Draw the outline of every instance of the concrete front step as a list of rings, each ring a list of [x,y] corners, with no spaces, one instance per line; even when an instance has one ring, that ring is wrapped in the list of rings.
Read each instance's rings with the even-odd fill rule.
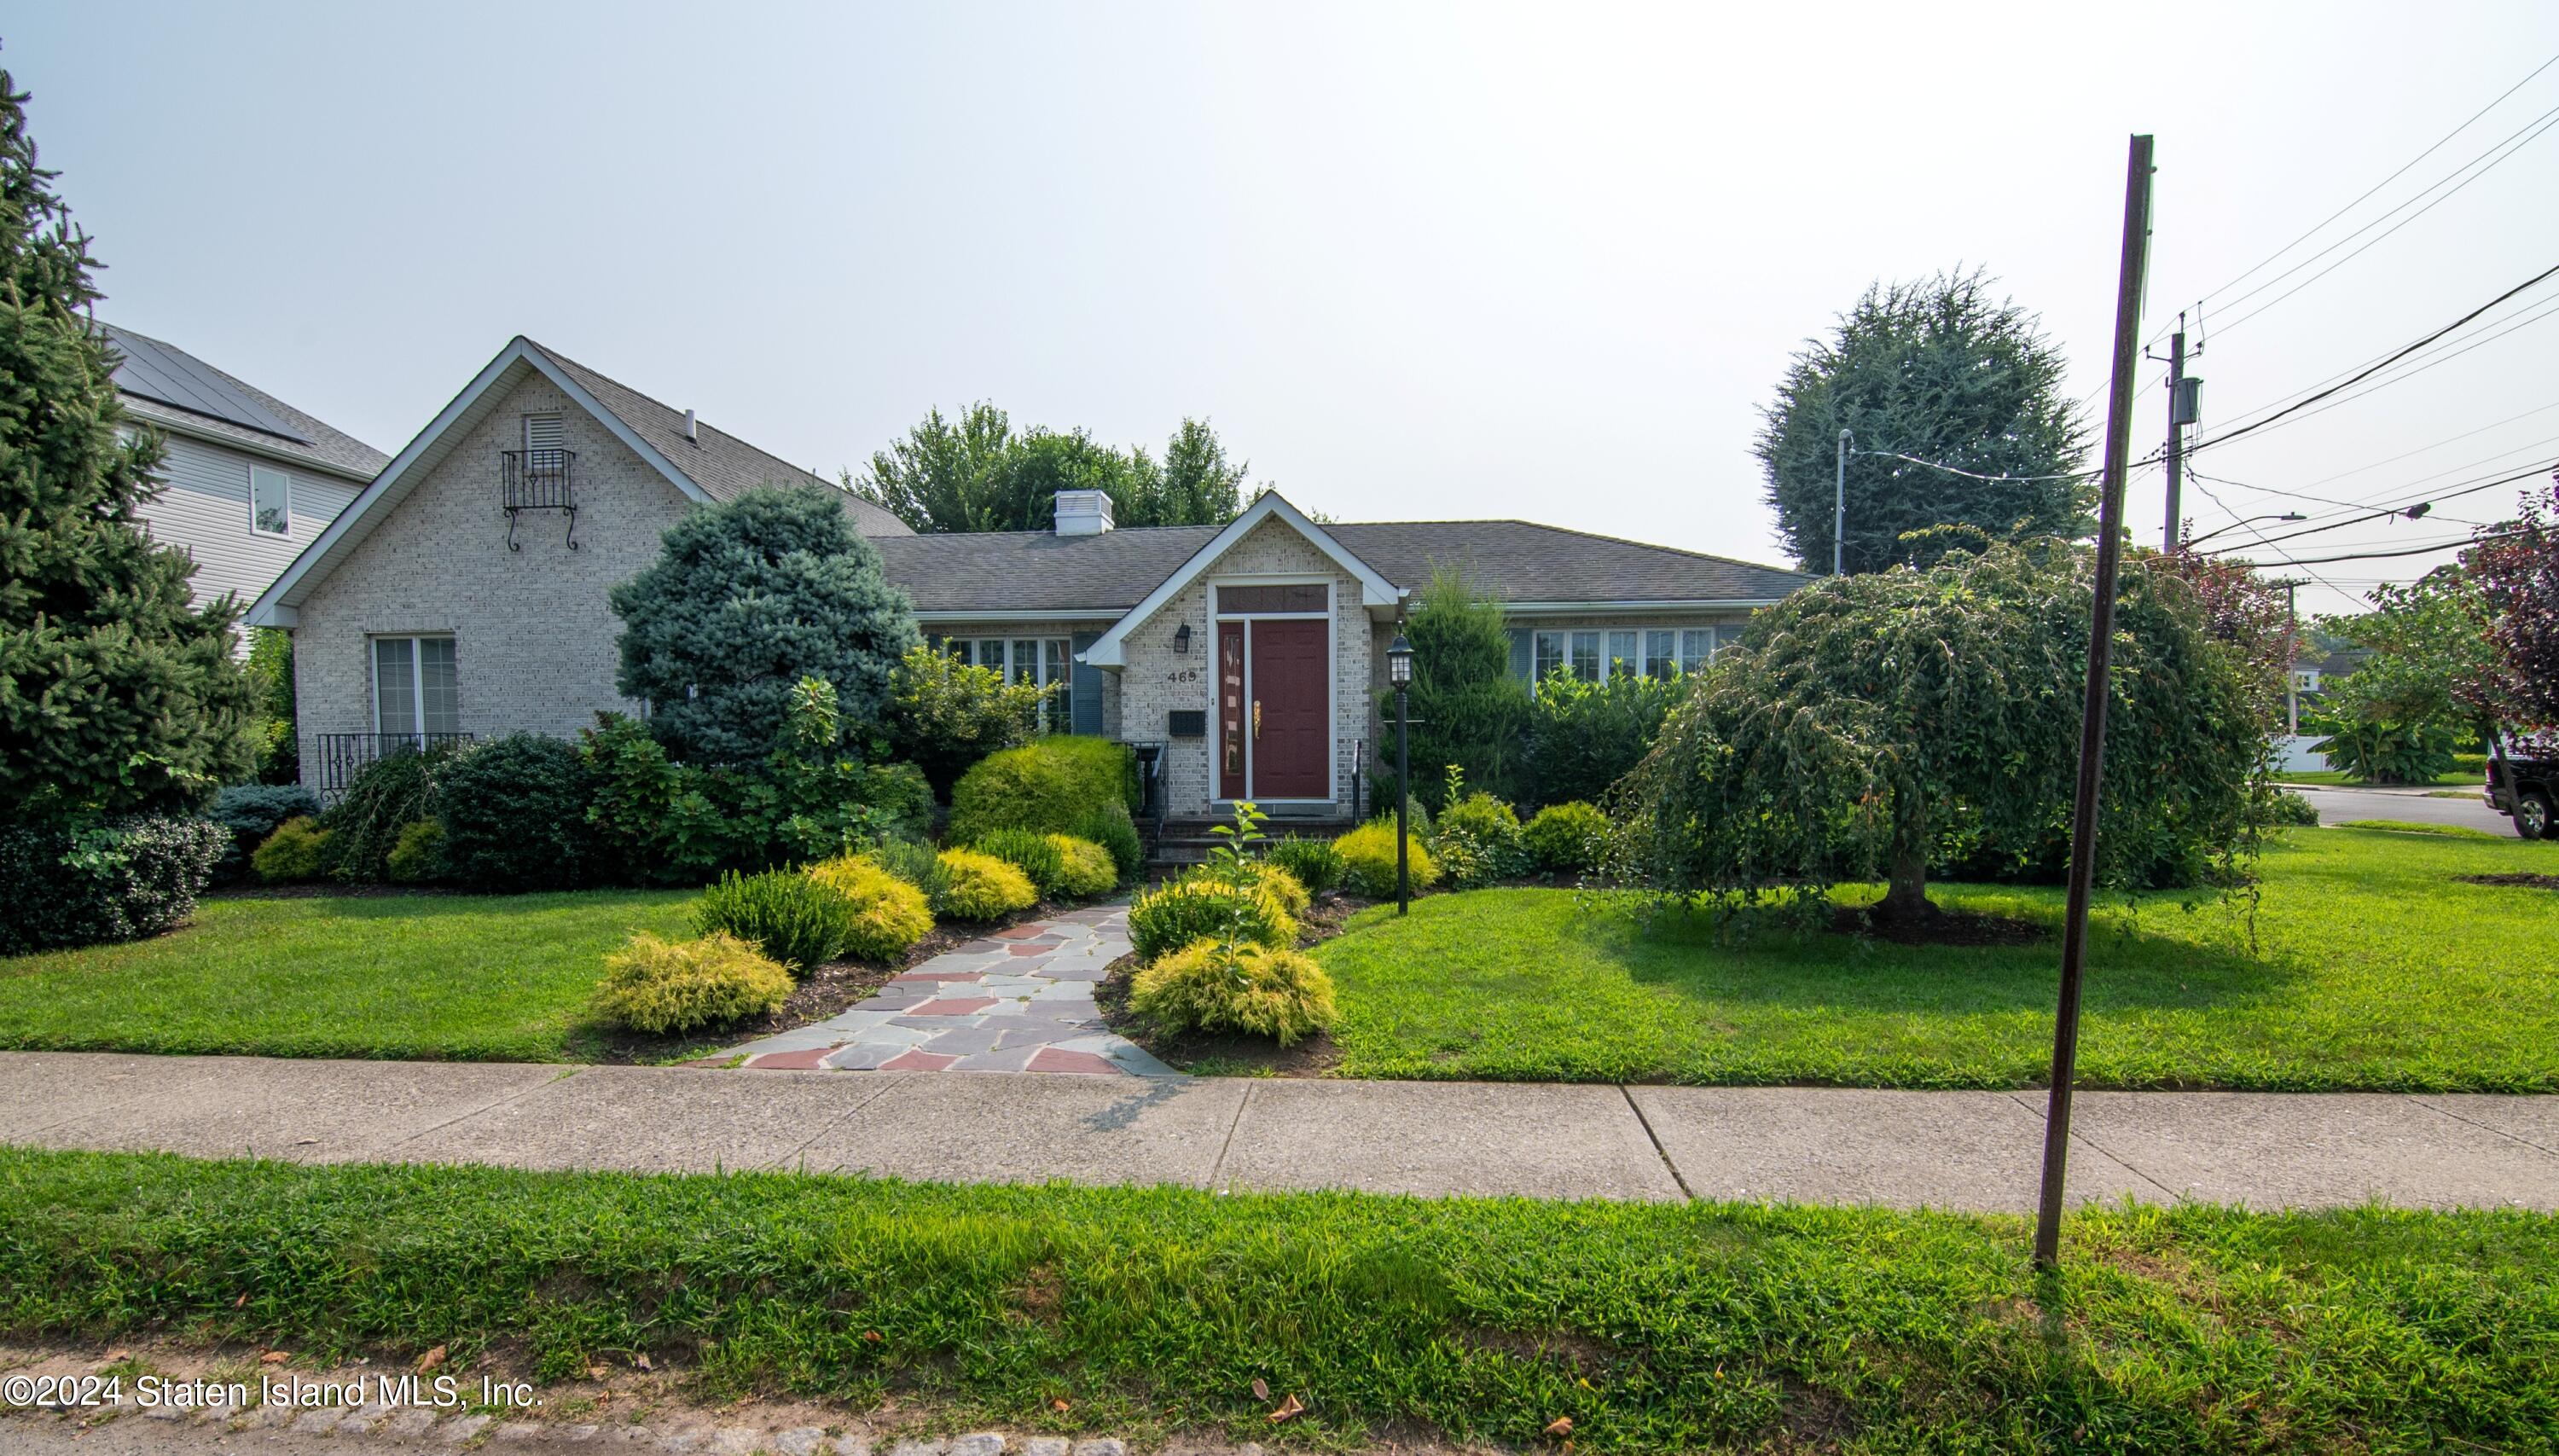
[[[1226,840],[1212,830],[1218,826],[1231,824],[1231,820],[1199,818],[1195,819],[1169,819],[1147,845],[1147,863],[1156,866],[1185,866],[1206,860],[1210,850]],[[1265,843],[1289,835],[1330,840],[1357,826],[1348,819],[1323,818],[1287,819],[1276,817],[1266,820],[1262,828],[1267,837]]]

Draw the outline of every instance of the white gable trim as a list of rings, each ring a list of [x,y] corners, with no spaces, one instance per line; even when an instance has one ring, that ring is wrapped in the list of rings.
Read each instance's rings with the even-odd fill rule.
[[[1080,655],[1080,660],[1098,667],[1122,667],[1125,638],[1205,573],[1221,557],[1267,519],[1280,518],[1361,584],[1364,606],[1379,607],[1395,603],[1402,595],[1394,585],[1273,490],[1268,492],[1182,564]]]
[[[710,504],[709,494],[578,383],[527,338],[518,336],[411,441],[251,605],[244,620],[247,626],[289,628],[297,625],[298,606],[326,575],[414,485],[414,479],[442,460],[442,439],[466,420],[475,419],[483,402],[499,389],[512,384],[520,365],[541,374],[693,503]]]

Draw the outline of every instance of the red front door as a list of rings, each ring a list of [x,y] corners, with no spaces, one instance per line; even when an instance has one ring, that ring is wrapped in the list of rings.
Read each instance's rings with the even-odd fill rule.
[[[1328,799],[1329,712],[1328,622],[1302,620],[1256,620],[1249,622],[1249,669],[1251,734],[1251,794],[1256,800]]]

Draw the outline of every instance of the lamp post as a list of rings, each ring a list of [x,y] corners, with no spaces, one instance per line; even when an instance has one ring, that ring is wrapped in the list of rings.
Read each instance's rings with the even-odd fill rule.
[[[1412,674],[1413,649],[1400,630],[1387,651],[1389,679],[1396,692],[1398,732],[1398,780],[1399,797],[1396,812],[1398,914],[1403,916],[1409,912],[1409,881],[1407,835],[1407,818],[1410,800],[1409,771],[1409,717],[1407,707],[1407,694]]]

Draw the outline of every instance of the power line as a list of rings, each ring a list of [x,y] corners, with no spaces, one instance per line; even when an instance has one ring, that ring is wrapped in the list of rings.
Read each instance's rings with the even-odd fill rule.
[[[2359,206],[2464,132],[2544,72],[2559,64],[2559,55],[2554,55],[2447,133],[2370,188],[2256,264],[2196,299],[2196,308],[2257,273]],[[2169,331],[2164,331],[2149,342],[2154,344]],[[2203,322],[2198,312],[2198,328]]]
[[[2338,383],[2313,393],[2249,424],[2241,426],[2190,446],[2191,452],[2226,443],[2261,429],[2316,402],[2333,395],[2445,337],[2501,304],[2558,274],[2559,265],[2554,265],[2442,328],[2397,351]]]
[[[2545,303],[2527,304],[2504,316],[2482,323],[2476,333],[2466,337],[2449,337],[2398,363],[2425,362],[2375,382],[2374,389],[2393,384],[2479,346],[2559,313],[2559,299]],[[2231,411],[2233,418],[2242,418],[2274,409],[2318,391],[2375,364],[2383,363],[2391,352],[2387,351],[2257,405]],[[2359,397],[2368,389],[2348,397]]]
[[[2475,165],[2479,170],[2404,218],[2300,283],[2242,315],[2217,326],[2218,332],[2227,332],[2288,299],[2375,245],[2457,194],[2559,123],[2559,107],[2553,107],[2482,155],[2483,159],[2504,147],[2504,152],[2481,167],[2479,158],[2430,187],[2264,283],[2232,300],[2230,307],[2263,291],[2361,234]]]
[[[2399,509],[2421,498],[2448,499],[2507,481],[2488,481],[2484,484],[2462,481],[2429,491],[2420,489],[2444,478],[2483,466],[2518,451],[2559,442],[2559,436],[2553,436],[2381,490],[2359,500],[2345,501],[2210,476],[2203,477],[2219,484],[2263,494],[2324,505],[2343,510],[2359,510],[2381,506],[2386,497],[2407,496],[2389,509]],[[2322,512],[2313,519],[2326,519],[2328,512]],[[2492,468],[2501,471],[2509,467],[2499,464]]]
[[[1894,459],[1968,478],[1988,482],[2030,483],[2046,481],[2087,479],[2102,475],[2102,470],[2032,476],[1988,475],[1945,464],[1891,451],[1866,450],[1851,450],[1853,455]]]
[[[2381,508],[2363,515],[2308,527],[2269,538],[2260,538],[2266,545],[2393,516],[2401,516],[2418,502]],[[2559,460],[2550,460],[2517,474],[2452,491],[2433,493],[2428,501],[2449,499],[2530,479],[2559,466]]]
[[[2455,538],[2433,544],[2394,550],[2365,552],[2324,557],[2302,559],[2286,557],[2280,558],[2288,564],[2302,567],[2342,561],[2382,559],[2428,554],[2445,550],[2513,538],[2527,533],[2518,529],[2484,536],[2478,535]]]
[[[2424,446],[2307,483],[2308,486],[2317,486],[2358,474],[2406,459],[2536,414],[2559,408],[2558,400],[2494,422],[2450,436]]]

